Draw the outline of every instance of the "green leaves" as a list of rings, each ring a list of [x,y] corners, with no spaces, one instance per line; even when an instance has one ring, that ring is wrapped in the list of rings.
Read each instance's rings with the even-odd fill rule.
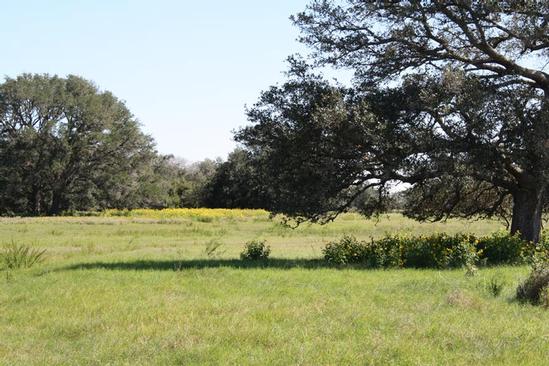
[[[0,87],[0,199],[0,214],[12,213],[41,215],[46,214],[58,214],[65,210],[81,210],[123,206],[130,207],[135,204],[133,194],[140,189],[141,181],[148,181],[142,173],[146,171],[156,157],[152,139],[141,132],[138,124],[125,105],[110,93],[101,91],[91,82],[73,75],[63,78],[55,76],[23,74],[14,79],[8,78]]]
[[[353,86],[346,88],[331,84],[322,77],[320,70],[293,57],[287,83],[267,90],[247,115],[254,125],[237,132],[236,138],[252,152],[265,177],[264,184],[272,193],[271,211],[288,215],[299,221],[326,221],[345,210],[356,197],[373,188],[377,189],[379,199],[367,205],[367,216],[382,211],[389,186],[395,181],[412,185],[407,213],[418,219],[441,219],[448,217],[511,216],[512,206],[520,207],[527,196],[536,196],[537,202],[515,218],[512,232],[521,231],[524,239],[537,241],[542,210],[549,208],[549,154],[546,143],[549,139],[549,75],[541,66],[547,59],[549,47],[549,30],[546,19],[547,4],[539,2],[451,2],[429,1],[416,2],[352,1],[333,2],[313,0],[305,11],[292,19],[302,30],[302,42],[312,47],[311,65],[351,69],[355,75]]]

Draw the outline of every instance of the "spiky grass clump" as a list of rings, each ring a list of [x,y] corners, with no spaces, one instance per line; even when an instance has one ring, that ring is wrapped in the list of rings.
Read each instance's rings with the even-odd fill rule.
[[[10,269],[29,268],[43,261],[45,257],[46,250],[36,248],[23,244],[18,244],[13,241],[0,250],[0,262],[4,268]]]

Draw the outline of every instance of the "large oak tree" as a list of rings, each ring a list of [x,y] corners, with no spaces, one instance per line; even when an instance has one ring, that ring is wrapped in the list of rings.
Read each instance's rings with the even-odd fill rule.
[[[139,124],[124,104],[109,92],[99,90],[93,83],[76,76],[63,77],[25,74],[14,78],[8,78],[0,86],[0,214],[58,214],[67,209],[98,209],[108,207],[134,207],[155,203],[155,182],[151,179],[156,162],[159,158],[155,152],[152,139],[141,132]]]
[[[420,219],[440,219],[447,216],[512,215],[511,232],[519,232],[527,240],[539,241],[543,210],[549,205],[549,75],[544,68],[549,60],[549,3],[540,1],[361,1],[357,0],[335,1],[316,0],[293,19],[302,31],[302,41],[311,47],[315,66],[329,65],[353,70],[355,76],[352,88],[331,85],[302,62],[293,61],[289,81],[264,92],[259,101],[248,113],[253,125],[238,132],[237,137],[253,154],[264,175],[272,195],[271,209],[304,220],[326,220],[347,208],[354,197],[375,186],[379,193],[375,202],[367,206],[366,214],[380,210],[392,182],[410,182],[412,198],[406,213]]]

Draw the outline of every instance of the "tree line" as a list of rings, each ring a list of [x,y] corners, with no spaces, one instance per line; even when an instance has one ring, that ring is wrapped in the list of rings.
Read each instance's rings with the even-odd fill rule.
[[[102,91],[90,81],[74,75],[65,78],[49,75],[26,74],[13,78],[8,78],[0,86],[0,215],[58,215],[64,212],[98,210],[113,208],[216,207],[263,207],[259,193],[251,187],[249,154],[242,150],[235,150],[226,162],[219,160],[206,160],[190,164],[170,156],[163,156],[156,151],[153,139],[141,131],[139,123],[122,101],[107,91]]]
[[[72,75],[65,77],[35,74],[26,74],[13,78],[8,78],[0,86],[0,215],[59,215],[79,211],[98,211],[110,208],[127,209],[146,208],[200,207],[223,208],[269,208],[276,194],[266,182],[270,179],[249,150],[238,148],[231,152],[226,160],[210,159],[191,163],[179,158],[158,154],[152,138],[141,131],[139,123],[122,101],[107,91],[102,91],[91,81]],[[355,207],[363,207],[365,195],[355,201]]]

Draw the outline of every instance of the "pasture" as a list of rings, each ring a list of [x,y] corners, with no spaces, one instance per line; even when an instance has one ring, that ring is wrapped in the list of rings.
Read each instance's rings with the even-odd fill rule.
[[[395,214],[384,216],[377,220],[366,220],[355,214],[346,214],[326,226],[304,224],[296,229],[286,228],[263,211],[234,211],[180,210],[157,212],[145,210],[131,214],[112,213],[99,217],[0,218],[0,239],[4,245],[13,241],[47,249],[45,261],[29,269],[0,270],[0,365],[79,364],[83,365],[192,364],[318,365],[323,364],[484,364],[545,364],[549,358],[549,312],[542,308],[518,304],[513,299],[516,284],[528,273],[528,266],[481,268],[477,276],[467,277],[463,270],[374,270],[329,267],[321,259],[323,245],[348,233],[362,239],[376,238],[388,233],[469,232],[482,235],[504,228],[499,222],[451,220],[445,223],[417,223]],[[253,239],[265,239],[272,250],[270,261],[257,263],[240,261],[239,255],[245,243]],[[494,277],[504,284],[501,295],[493,296],[487,288]]]

